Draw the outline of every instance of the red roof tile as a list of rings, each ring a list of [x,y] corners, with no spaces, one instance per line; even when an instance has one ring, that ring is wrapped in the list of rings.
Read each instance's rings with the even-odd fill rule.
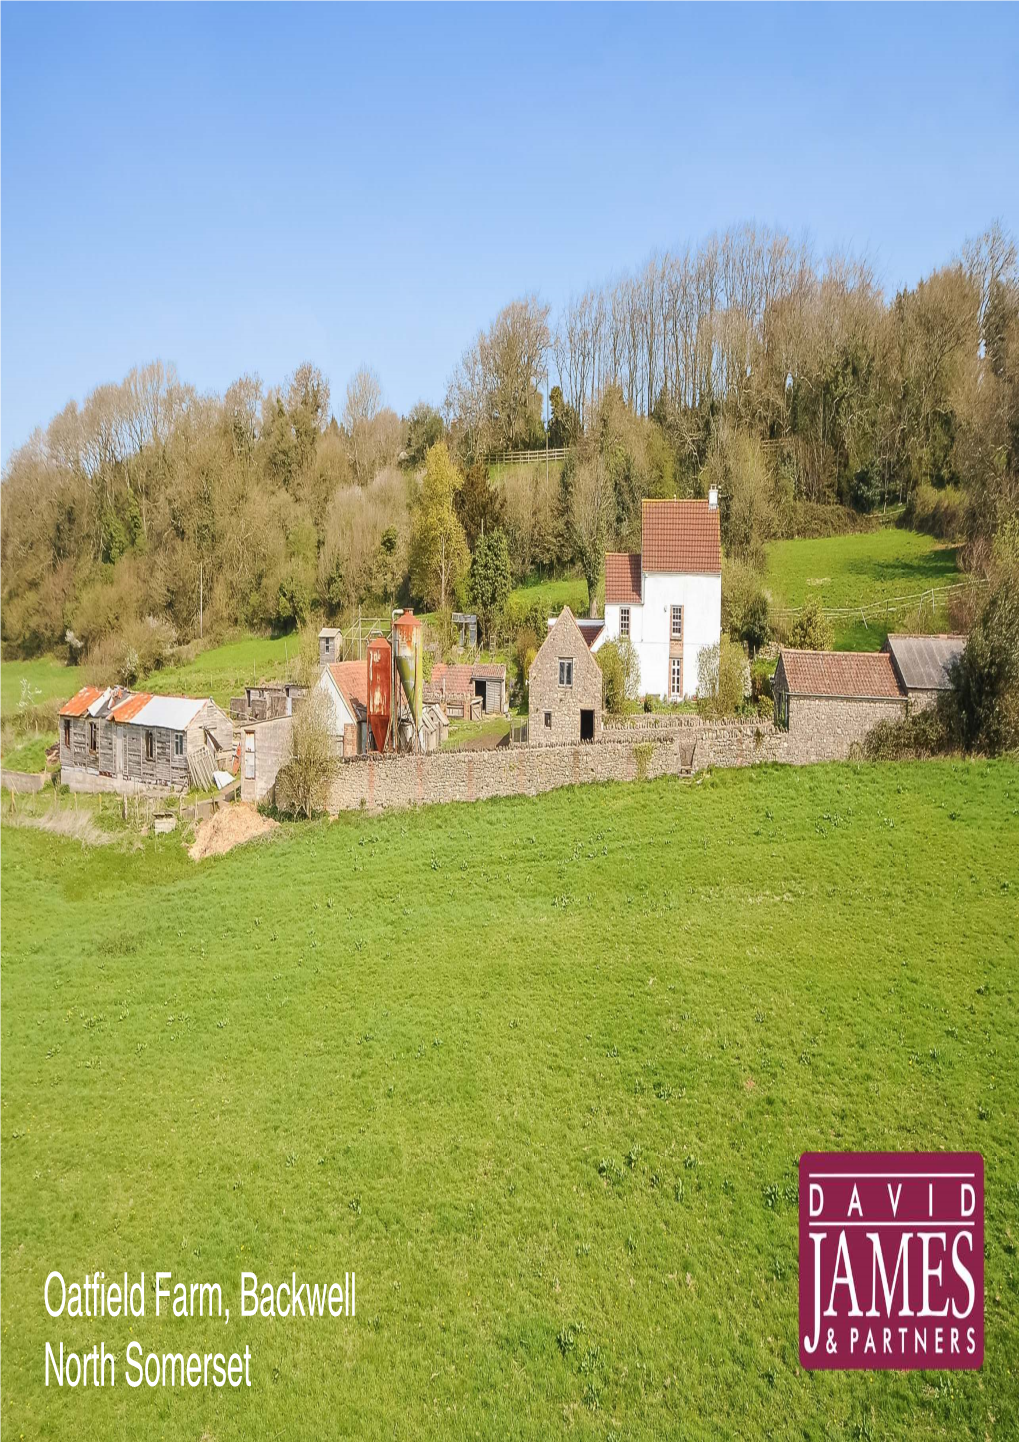
[[[782,649],[780,658],[788,689],[791,695],[826,696],[854,698],[896,698],[904,696],[889,653],[864,653],[802,651]]]
[[[641,604],[641,558],[640,554],[607,553],[605,557],[605,601],[610,604]]]
[[[329,665],[329,671],[352,711],[359,706],[367,715],[368,687],[367,660],[357,661],[351,660]]]
[[[642,544],[641,567],[646,572],[721,574],[719,511],[704,500],[646,500],[642,504]]]
[[[450,695],[463,694],[474,694],[474,680],[496,680],[505,681],[506,671],[505,665],[493,663],[469,663],[451,664],[440,662],[433,666],[429,686]]]
[[[85,715],[89,707],[104,694],[103,688],[87,686],[80,689],[59,711],[59,716],[76,718]]]

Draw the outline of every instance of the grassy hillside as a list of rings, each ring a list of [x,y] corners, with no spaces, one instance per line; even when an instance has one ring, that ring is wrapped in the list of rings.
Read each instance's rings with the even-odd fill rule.
[[[890,603],[963,580],[957,569],[955,548],[926,535],[892,527],[871,532],[818,539],[774,542],[768,546],[768,582],[779,606],[800,607],[810,598],[816,598],[824,608],[866,607],[876,603]],[[919,619],[916,607],[890,610],[864,622],[859,616],[833,620],[834,644],[839,649],[880,650],[889,629],[915,630]],[[937,614],[945,615],[944,603]]]
[[[273,840],[196,867],[174,837],[90,851],[47,834],[3,826],[3,1425],[14,1435],[236,1439],[253,1436],[950,1438],[1017,1435],[1017,764],[1005,763],[754,769],[699,779],[567,790],[549,796],[284,828]],[[986,1362],[981,1374],[804,1373],[797,1355],[797,1159],[804,1149],[981,1149],[987,1168]],[[101,1338],[122,1358],[131,1325],[147,1350],[252,1347],[254,1394],[43,1391],[43,1342],[83,1346]],[[169,1269],[182,1281],[220,1280],[231,1321],[49,1322],[42,1308],[42,1280],[54,1266],[70,1274]],[[358,1317],[352,1322],[241,1321],[238,1280],[243,1268],[276,1280],[357,1272]]]
[[[588,602],[587,585],[583,577],[562,577],[551,579],[533,579],[518,587],[511,593],[510,606],[520,613],[525,611],[537,603],[550,615],[557,614],[568,604],[575,615],[584,616],[588,614]]]

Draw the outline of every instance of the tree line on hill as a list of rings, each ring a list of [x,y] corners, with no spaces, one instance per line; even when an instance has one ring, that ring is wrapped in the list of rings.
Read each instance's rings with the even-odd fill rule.
[[[2,484],[2,636],[7,656],[62,650],[112,678],[132,681],[200,633],[297,628],[316,615],[340,621],[355,608],[413,602],[442,614],[458,603],[478,609],[485,635],[504,634],[509,589],[530,575],[580,568],[594,608],[606,549],[639,547],[642,498],[721,492],[727,624],[748,642],[768,625],[763,549],[768,539],[865,527],[875,510],[904,501],[910,523],[965,542],[968,568],[996,573],[1011,547],[994,542],[1016,522],[1018,461],[1018,295],[1016,246],[996,225],[920,283],[886,300],[869,263],[840,254],[821,261],[783,232],[744,226],[690,248],[656,255],[639,271],[570,299],[557,318],[533,295],[508,304],[457,363],[441,406],[420,402],[403,418],[386,406],[378,376],[360,369],[334,408],[328,379],[309,362],[278,387],[244,375],[221,396],[199,394],[168,365],[155,361],[67,406],[9,459]],[[493,465],[508,451],[546,445],[569,448],[562,466]]]

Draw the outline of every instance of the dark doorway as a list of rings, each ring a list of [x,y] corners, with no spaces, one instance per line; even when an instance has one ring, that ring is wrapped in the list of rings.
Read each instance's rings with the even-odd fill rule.
[[[484,680],[474,679],[474,688],[475,696],[481,700],[483,713],[488,710],[486,702],[486,685]]]
[[[590,741],[594,739],[594,710],[590,709],[582,709],[580,713],[580,737],[581,741]]]

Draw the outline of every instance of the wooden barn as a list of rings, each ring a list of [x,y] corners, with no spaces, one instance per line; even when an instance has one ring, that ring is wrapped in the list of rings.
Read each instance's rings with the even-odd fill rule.
[[[59,741],[62,784],[81,791],[115,791],[125,793],[163,788],[171,790],[206,789],[212,787],[214,769],[228,770],[232,761],[233,739],[231,718],[211,699],[136,693],[120,687],[83,687],[59,712]]]

